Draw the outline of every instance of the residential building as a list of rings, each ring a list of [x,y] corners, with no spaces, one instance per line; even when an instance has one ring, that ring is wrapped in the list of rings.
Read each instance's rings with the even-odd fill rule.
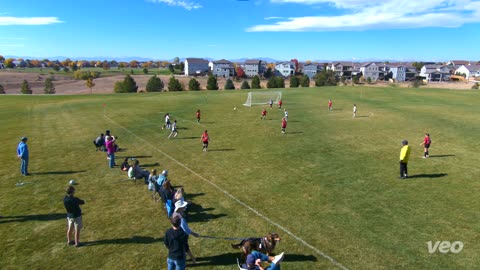
[[[295,64],[296,63],[287,61],[288,62],[282,62],[276,63],[275,68],[283,77],[287,77],[291,76],[295,74]]]
[[[185,63],[185,75],[188,76],[201,75],[205,75],[209,70],[209,61],[204,59],[198,58],[186,58]]]
[[[379,77],[379,66],[372,62],[372,63],[365,64],[360,67],[360,71],[362,72],[363,76],[367,81],[369,77],[371,80],[372,81],[377,81]]]
[[[455,74],[464,74],[467,80],[471,78],[480,77],[480,65],[462,65],[457,69],[455,70]]]
[[[352,71],[354,70],[354,66],[353,62],[332,62],[332,64],[328,66],[327,67],[328,70],[330,70],[334,71],[336,77],[345,77],[349,79],[352,75]]]
[[[450,75],[450,70],[448,67],[440,65],[425,65],[421,68],[420,75],[420,76],[425,77],[425,78],[428,82],[433,81],[442,81],[449,80],[451,73]]]
[[[217,77],[223,77],[227,78],[232,77],[235,75],[235,69],[233,63],[227,60],[224,59],[216,61],[212,61],[209,63],[209,67],[212,72],[213,75]]]
[[[390,73],[390,71],[392,76],[391,78],[398,82],[401,82],[406,81],[406,77],[407,67],[404,65],[390,65],[389,68],[388,72]]]
[[[303,73],[309,77],[311,79],[315,77],[317,73],[321,72],[321,71],[323,68],[324,67],[317,64],[307,64],[303,66]]]
[[[264,70],[263,66],[264,67],[262,60],[251,59],[253,60],[246,60],[244,64],[244,71],[247,77],[252,77],[256,75],[262,76]]]

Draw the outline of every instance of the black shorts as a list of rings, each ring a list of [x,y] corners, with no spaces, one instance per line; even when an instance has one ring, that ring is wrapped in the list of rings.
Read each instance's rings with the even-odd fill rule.
[[[203,142],[203,146],[208,146],[208,140],[207,142]]]
[[[428,149],[430,146],[430,144],[425,144],[424,147]]]

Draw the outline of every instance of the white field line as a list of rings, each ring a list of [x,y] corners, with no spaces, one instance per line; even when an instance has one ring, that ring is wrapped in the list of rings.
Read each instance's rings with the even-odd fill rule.
[[[108,120],[149,145],[154,149],[191,173],[195,175],[232,199],[268,222],[286,233],[301,243],[326,259],[339,268],[343,270],[349,270],[345,266],[338,262],[333,258],[294,234],[279,224],[262,214],[258,211],[237,198],[211,181],[194,171],[188,167],[171,156],[162,151],[156,147],[151,143],[143,138],[137,135],[127,128],[119,124],[115,121],[108,117],[109,116],[104,115]]]

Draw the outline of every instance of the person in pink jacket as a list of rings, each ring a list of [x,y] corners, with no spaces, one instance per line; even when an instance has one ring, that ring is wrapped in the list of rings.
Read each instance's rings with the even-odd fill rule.
[[[108,136],[106,137],[105,148],[107,149],[107,153],[109,161],[109,166],[110,168],[114,168],[115,164],[115,140],[112,136]]]

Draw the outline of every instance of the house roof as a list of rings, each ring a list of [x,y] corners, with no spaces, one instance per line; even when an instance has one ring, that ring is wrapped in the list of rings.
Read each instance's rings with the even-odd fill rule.
[[[465,65],[461,65],[463,66],[471,72],[475,72],[480,70],[480,65],[470,65],[472,66]]]
[[[246,60],[245,63],[247,65],[259,65],[261,62],[261,60],[253,59],[248,59],[250,60]]]
[[[354,66],[353,62],[345,62],[339,61],[341,62],[333,62],[334,67],[335,66],[339,65],[346,66]]]
[[[471,64],[470,61],[460,60],[451,60],[450,62],[454,65],[469,65]]]
[[[188,63],[195,64],[207,64],[208,66],[209,61],[201,58],[186,58],[186,60]]]
[[[373,64],[376,65],[374,62],[369,62],[371,63],[367,63],[360,66],[362,67],[367,67]]]
[[[214,61],[213,62],[213,63],[218,64],[231,64],[233,63],[225,59],[220,59],[222,60]]]

